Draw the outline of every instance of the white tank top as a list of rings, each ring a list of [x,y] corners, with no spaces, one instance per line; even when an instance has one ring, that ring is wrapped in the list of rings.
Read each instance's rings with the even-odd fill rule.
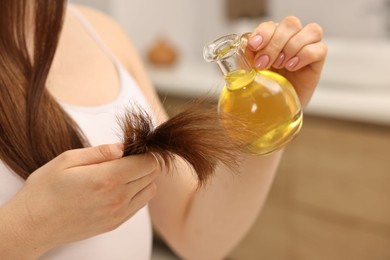
[[[79,20],[101,48],[105,51],[115,64],[120,80],[120,93],[114,101],[103,105],[91,107],[81,107],[60,103],[65,110],[75,121],[79,126],[89,141],[92,146],[108,143],[115,143],[121,141],[122,132],[117,119],[131,103],[134,103],[151,113],[151,110],[146,100],[135,81],[111,53],[86,19],[74,8],[69,7],[73,14]],[[152,242],[152,231],[150,218],[148,208],[145,207],[140,210],[130,219],[115,230],[84,240],[62,246],[54,249],[48,252],[39,259],[52,260],[88,259],[99,260],[115,260],[128,259],[145,260],[151,258]],[[4,163],[0,161],[0,207],[10,200],[18,191],[22,187],[24,180],[11,171]]]

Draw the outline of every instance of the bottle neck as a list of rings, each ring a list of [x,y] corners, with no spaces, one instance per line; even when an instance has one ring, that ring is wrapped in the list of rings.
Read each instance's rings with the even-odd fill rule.
[[[244,54],[240,48],[238,48],[235,53],[229,56],[224,58],[217,61],[217,63],[224,76],[225,81],[226,83],[226,87],[232,90],[239,89],[249,84],[254,78],[256,74],[255,70],[250,66]]]
[[[221,70],[224,76],[226,82],[226,86],[230,89],[232,88],[237,89],[249,84],[255,77],[256,73],[251,67],[245,56],[243,49],[245,48],[249,34],[245,34],[241,36],[234,34],[229,35],[223,36],[208,44],[204,48],[203,56],[206,61],[211,62],[216,62]]]
[[[238,48],[235,53],[221,59],[217,60],[217,63],[222,72],[224,76],[226,76],[237,71],[245,71],[250,72],[252,69],[247,60],[246,59],[244,54],[240,48]]]

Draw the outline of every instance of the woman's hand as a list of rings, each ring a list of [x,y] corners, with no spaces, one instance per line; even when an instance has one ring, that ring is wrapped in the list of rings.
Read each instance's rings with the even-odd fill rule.
[[[21,247],[26,246],[35,249],[40,248],[44,251],[62,244],[87,238],[116,228],[149,202],[156,192],[154,181],[158,174],[157,161],[152,155],[140,155],[121,158],[123,153],[121,145],[101,145],[103,146],[73,150],[65,152],[31,174],[23,187],[12,200],[1,209],[2,215],[7,221],[14,233],[14,237],[20,240]]]
[[[302,27],[300,20],[298,18],[290,16],[285,18],[278,24],[273,21],[262,23],[258,26],[250,36],[246,50],[246,55],[254,67],[258,69],[270,69],[277,72],[285,77],[294,85],[303,107],[307,106],[316,86],[319,81],[321,72],[327,52],[327,48],[322,39],[323,34],[322,29],[318,24],[312,23]]]

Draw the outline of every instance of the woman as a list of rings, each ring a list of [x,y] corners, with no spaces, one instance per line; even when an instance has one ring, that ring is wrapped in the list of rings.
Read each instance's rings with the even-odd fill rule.
[[[123,150],[118,133],[116,116],[124,111],[125,106],[132,100],[152,113],[158,122],[164,122],[167,118],[137,55],[126,35],[116,23],[106,16],[92,9],[66,5],[66,1],[54,1],[0,0],[0,104],[1,141],[0,146],[0,259],[149,259],[151,251],[151,223],[168,244],[182,259],[221,259],[229,253],[251,227],[265,200],[281,156],[281,151],[262,158],[241,154],[239,175],[226,174],[227,169],[217,168],[212,179],[204,189],[197,189],[197,183],[187,164],[176,162],[173,175],[159,174],[162,170],[153,156],[146,154],[122,158]],[[318,81],[326,54],[326,47],[322,41],[322,30],[317,24],[309,24],[303,27],[296,17],[287,17],[278,23],[268,22],[260,24],[252,33],[247,52],[254,65],[260,69],[271,68],[280,72],[296,86],[302,105],[307,105]]]

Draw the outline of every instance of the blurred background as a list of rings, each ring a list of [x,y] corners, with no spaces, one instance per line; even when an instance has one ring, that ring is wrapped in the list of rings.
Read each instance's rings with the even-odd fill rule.
[[[156,87],[165,106],[175,111],[189,100],[208,93],[218,94],[222,86],[222,79],[215,65],[204,63],[202,56],[203,46],[208,42],[227,33],[241,33],[253,30],[259,22],[270,20],[277,21],[288,15],[298,16],[304,24],[316,22],[322,25],[329,50],[327,61],[321,81],[305,114],[304,126],[300,134],[286,150],[267,203],[252,230],[230,255],[229,259],[309,259],[390,259],[390,24],[390,0],[330,0],[326,1],[314,0],[167,0],[163,1],[139,0],[73,0],[75,2],[93,6],[114,17],[126,30],[145,62],[149,74]],[[164,245],[157,238],[154,259],[176,259],[173,255],[162,249]]]

